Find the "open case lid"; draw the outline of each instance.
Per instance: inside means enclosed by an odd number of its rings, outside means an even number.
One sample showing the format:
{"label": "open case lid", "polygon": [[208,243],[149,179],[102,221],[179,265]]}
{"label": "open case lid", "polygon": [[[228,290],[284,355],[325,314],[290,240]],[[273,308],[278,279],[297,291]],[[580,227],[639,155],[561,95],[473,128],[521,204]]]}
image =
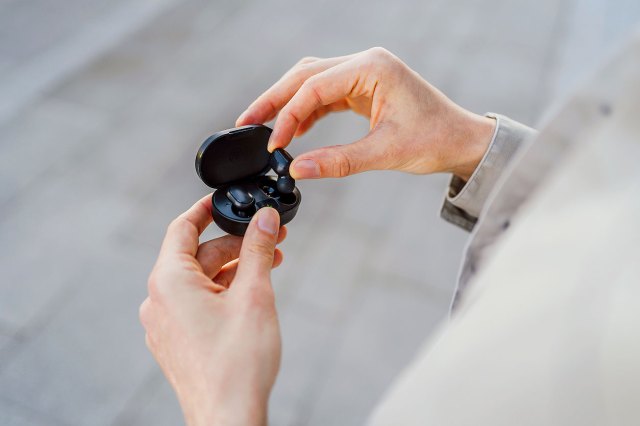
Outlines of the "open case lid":
{"label": "open case lid", "polygon": [[195,164],[198,175],[204,183],[210,187],[215,188],[237,181],[265,174],[270,169],[269,162],[270,154],[267,150],[267,145],[272,129],[262,125],[248,125],[215,133],[204,141],[197,154]]}

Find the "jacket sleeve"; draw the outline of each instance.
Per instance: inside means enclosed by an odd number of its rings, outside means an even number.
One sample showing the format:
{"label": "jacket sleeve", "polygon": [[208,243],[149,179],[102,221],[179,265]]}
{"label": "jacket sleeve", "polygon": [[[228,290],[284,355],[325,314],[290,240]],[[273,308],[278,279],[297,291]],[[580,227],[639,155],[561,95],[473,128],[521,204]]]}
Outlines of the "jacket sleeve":
{"label": "jacket sleeve", "polygon": [[535,130],[502,115],[488,113],[487,116],[493,118],[497,121],[493,137],[488,149],[470,178],[467,182],[456,176],[452,176],[446,196],[440,214],[443,219],[468,231],[473,229],[487,200],[490,193],[506,167],[526,140],[533,137],[537,134]]}

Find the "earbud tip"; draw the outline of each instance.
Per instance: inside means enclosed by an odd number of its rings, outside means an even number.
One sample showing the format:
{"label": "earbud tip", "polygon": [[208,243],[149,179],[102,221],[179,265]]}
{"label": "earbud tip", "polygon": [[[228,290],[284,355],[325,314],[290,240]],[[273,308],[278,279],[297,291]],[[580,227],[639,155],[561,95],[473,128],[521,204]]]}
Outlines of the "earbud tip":
{"label": "earbud tip", "polygon": [[277,181],[277,188],[280,193],[284,194],[288,194],[292,193],[295,187],[295,180],[292,178],[288,176],[280,176]]}

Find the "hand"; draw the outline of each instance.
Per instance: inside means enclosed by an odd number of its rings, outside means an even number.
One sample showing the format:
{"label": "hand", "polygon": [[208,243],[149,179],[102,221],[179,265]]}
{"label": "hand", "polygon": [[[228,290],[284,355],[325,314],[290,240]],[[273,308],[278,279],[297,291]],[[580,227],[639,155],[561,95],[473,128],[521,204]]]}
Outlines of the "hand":
{"label": "hand", "polygon": [[300,155],[293,162],[290,170],[294,179],[340,177],[369,170],[388,169],[421,174],[440,172],[452,172],[467,181],[481,159],[491,140],[495,124],[493,119],[477,115],[459,107],[388,51],[381,48],[374,48],[363,52],[346,56],[326,59],[304,58],[262,95],[238,118],[236,125],[257,124],[271,120],[278,114],[269,144],[269,150],[286,147],[294,137],[303,134],[319,119],[331,112],[350,109],[370,119],[370,132],[363,138],[349,145],[327,147]]}
{"label": "hand", "polygon": [[281,349],[280,334],[269,271],[282,262],[282,253],[274,246],[286,237],[286,229],[279,226],[279,216],[273,208],[261,208],[252,220],[244,237],[226,236],[199,244],[199,236],[211,221],[211,203],[208,195],[171,223],[148,283],[149,296],[140,306],[140,319],[146,330],[146,342],[177,395],[188,425],[205,425],[266,424],[267,401],[279,368]]}

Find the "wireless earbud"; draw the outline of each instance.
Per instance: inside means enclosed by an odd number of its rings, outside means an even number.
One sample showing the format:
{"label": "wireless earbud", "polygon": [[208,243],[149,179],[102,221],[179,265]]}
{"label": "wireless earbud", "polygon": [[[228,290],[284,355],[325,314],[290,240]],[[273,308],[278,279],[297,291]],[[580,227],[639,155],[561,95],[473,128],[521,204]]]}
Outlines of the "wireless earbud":
{"label": "wireless earbud", "polygon": [[295,180],[289,175],[289,168],[293,160],[293,159],[284,149],[278,148],[272,152],[269,162],[271,167],[278,176],[277,185],[278,191],[284,194],[288,194],[292,192],[295,187]]}
{"label": "wireless earbud", "polygon": [[254,211],[255,199],[251,193],[245,185],[233,185],[229,187],[226,195],[229,200],[232,204],[233,208],[241,215],[245,217],[253,213]]}
{"label": "wireless earbud", "polygon": [[[216,190],[212,195],[212,213],[215,223],[223,230],[231,234],[242,236],[257,210],[264,207],[272,207],[278,211],[281,225],[288,223],[295,217],[301,201],[301,194],[290,174],[290,166],[293,159],[284,149],[277,149],[272,153],[268,153],[267,146],[272,130],[264,125],[248,125],[215,133],[204,141],[196,156],[196,171],[204,183]],[[277,176],[267,175],[272,168]]]}
{"label": "wireless earbud", "polygon": [[295,180],[289,176],[280,176],[277,181],[277,188],[280,193],[284,194],[288,194],[292,192],[295,187]]}

